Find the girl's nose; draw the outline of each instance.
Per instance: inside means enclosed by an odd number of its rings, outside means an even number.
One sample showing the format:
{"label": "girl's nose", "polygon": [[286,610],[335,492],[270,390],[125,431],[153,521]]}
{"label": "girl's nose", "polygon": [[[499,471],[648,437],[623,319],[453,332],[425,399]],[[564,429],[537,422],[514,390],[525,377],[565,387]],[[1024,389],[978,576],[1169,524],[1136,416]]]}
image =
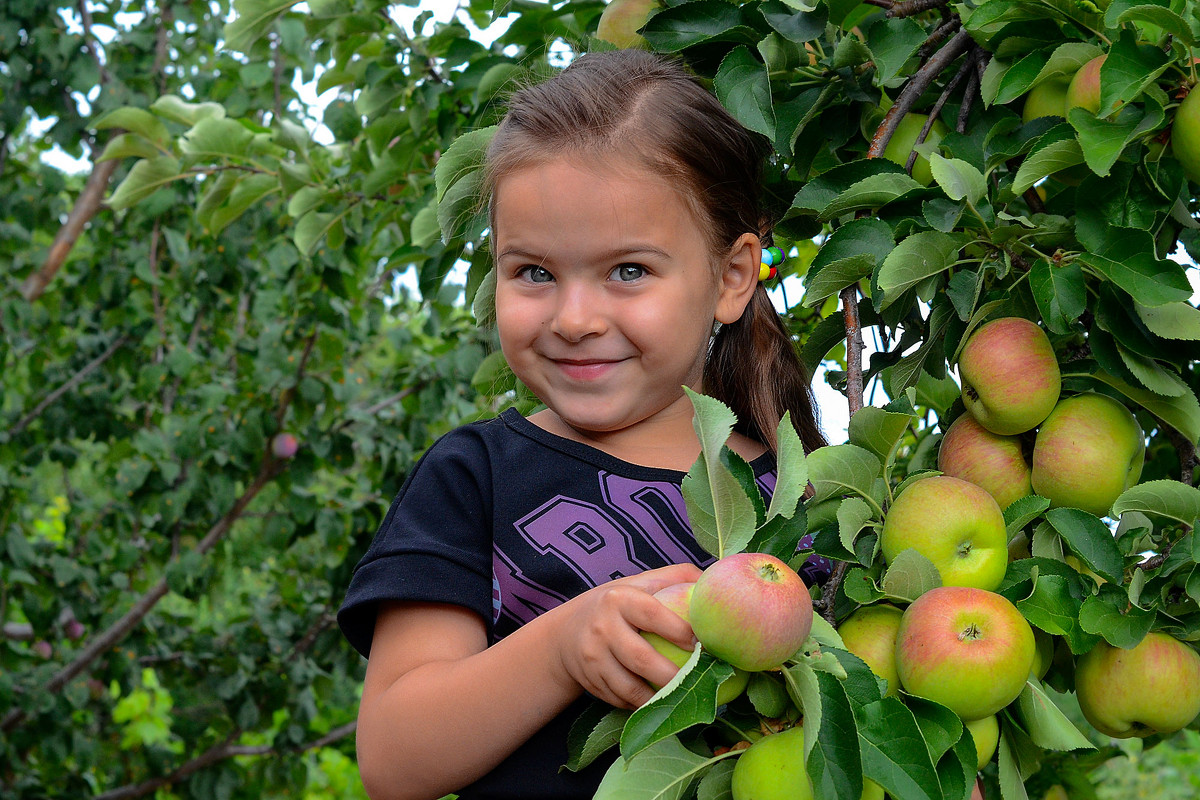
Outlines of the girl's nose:
{"label": "girl's nose", "polygon": [[604,317],[602,300],[598,293],[585,285],[564,282],[559,291],[559,299],[551,324],[551,330],[558,336],[568,341],[577,342],[587,337],[603,333],[607,326]]}

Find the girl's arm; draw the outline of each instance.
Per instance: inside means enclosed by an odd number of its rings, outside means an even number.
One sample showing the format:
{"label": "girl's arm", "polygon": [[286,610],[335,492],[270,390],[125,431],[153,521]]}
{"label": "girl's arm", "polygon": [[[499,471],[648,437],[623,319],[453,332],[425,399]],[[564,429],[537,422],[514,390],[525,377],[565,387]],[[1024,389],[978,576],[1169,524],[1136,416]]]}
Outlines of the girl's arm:
{"label": "girl's arm", "polygon": [[637,708],[654,694],[647,681],[663,686],[678,669],[637,634],[647,629],[690,649],[694,640],[688,624],[650,596],[661,587],[696,579],[701,571],[691,564],[666,567],[603,584],[551,610],[487,648],[485,623],[472,611],[453,605],[409,602],[388,604],[379,609],[363,690],[357,735],[358,761],[363,783],[372,799],[439,798],[482,777],[585,691],[621,708]]}

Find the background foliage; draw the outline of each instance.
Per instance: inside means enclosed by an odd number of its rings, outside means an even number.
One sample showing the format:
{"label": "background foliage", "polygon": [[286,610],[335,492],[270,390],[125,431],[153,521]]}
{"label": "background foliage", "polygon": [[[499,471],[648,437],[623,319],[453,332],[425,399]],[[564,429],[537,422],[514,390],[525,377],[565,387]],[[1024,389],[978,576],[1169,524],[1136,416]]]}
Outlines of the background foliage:
{"label": "background foliage", "polygon": [[[398,23],[384,0],[210,0],[187,2],[9,0],[0,11],[0,257],[10,266],[0,287],[0,528],[6,558],[0,559],[0,790],[7,796],[354,797],[353,725],[362,666],[331,620],[355,564],[413,459],[443,431],[508,403],[529,404],[464,306],[487,272],[486,236],[474,205],[479,149],[509,87],[549,72],[572,53],[609,46],[593,38],[603,2],[468,2],[451,22]],[[1169,131],[1180,98],[1196,80],[1192,60],[1200,29],[1194,2],[988,0],[978,4],[690,0],[659,9],[642,33],[652,48],[681,54],[742,122],[775,145],[768,181],[789,277],[805,280],[786,315],[811,367],[824,362],[852,405],[873,380],[897,399],[916,389],[887,461],[893,483],[932,465],[940,428],[961,410],[946,372],[964,335],[989,314],[1011,313],[1044,320],[1072,388],[1112,389],[1135,409],[1151,441],[1144,478],[1193,481],[1200,421],[1195,364],[1198,329],[1188,269],[1167,258],[1196,243],[1196,190],[1170,152]],[[1173,742],[1099,769],[1101,797],[1192,797],[1196,736],[1187,731]],[[1022,123],[1024,93],[1103,52],[1111,53],[1102,112]],[[1180,557],[1141,572],[1134,602],[1176,635],[1197,639],[1195,562]],[[928,187],[883,158],[889,103],[939,116],[948,128]],[[845,352],[847,300],[882,344],[860,374]],[[1151,528],[1139,544],[1161,553],[1190,535],[1192,519]],[[52,145],[93,162],[89,174],[68,174],[42,159]],[[845,549],[836,529],[826,554],[878,571],[873,551]],[[314,113],[295,89],[307,81],[337,97]],[[286,430],[301,441],[294,459],[273,455],[271,438]],[[490,45],[475,39],[462,20],[484,29],[496,19],[510,24]],[[468,265],[466,289],[444,283],[460,259]],[[395,277],[412,268],[418,290],[399,289]],[[866,523],[848,542],[873,545]],[[1083,595],[1061,601],[1078,620]],[[1104,595],[1115,609],[1132,596]]]}

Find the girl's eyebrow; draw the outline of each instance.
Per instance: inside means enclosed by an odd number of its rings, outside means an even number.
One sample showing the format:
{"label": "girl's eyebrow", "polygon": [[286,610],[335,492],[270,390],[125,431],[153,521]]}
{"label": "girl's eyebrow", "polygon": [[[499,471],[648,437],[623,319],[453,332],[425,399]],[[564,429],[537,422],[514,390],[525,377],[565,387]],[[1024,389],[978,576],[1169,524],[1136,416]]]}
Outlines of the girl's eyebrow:
{"label": "girl's eyebrow", "polygon": [[[664,258],[670,257],[668,252],[654,245],[641,243],[609,249],[596,255],[600,260],[609,260],[638,255],[652,255]],[[505,249],[496,255],[497,259],[515,256],[530,260],[545,261],[547,256],[514,246]]]}

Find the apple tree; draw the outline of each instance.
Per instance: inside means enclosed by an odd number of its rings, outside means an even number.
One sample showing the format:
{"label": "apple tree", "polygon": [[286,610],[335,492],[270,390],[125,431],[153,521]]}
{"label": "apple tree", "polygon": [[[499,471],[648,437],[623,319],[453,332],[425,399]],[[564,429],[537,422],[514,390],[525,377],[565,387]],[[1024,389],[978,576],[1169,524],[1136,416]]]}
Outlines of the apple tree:
{"label": "apple tree", "polygon": [[[725,409],[696,398],[704,451],[686,486],[690,514],[700,542],[716,557],[749,550],[800,562],[814,553],[834,562],[832,577],[814,591],[814,630],[806,645],[777,668],[751,674],[744,694],[718,706],[717,692],[736,672],[701,646],[650,704],[631,714],[598,706],[576,724],[568,768],[615,757],[598,797],[741,797],[737,769],[788,743],[796,797],[968,798],[978,781],[986,798],[1106,797],[1097,777],[1130,736],[1153,748],[1194,722],[1196,643],[1200,638],[1200,551],[1192,533],[1200,508],[1195,479],[1200,417],[1195,366],[1200,330],[1191,257],[1200,252],[1200,120],[1191,106],[1200,15],[1190,0],[868,0],[466,2],[448,23],[423,14],[405,23],[385,0],[237,0],[211,51],[185,80],[102,102],[84,126],[114,175],[105,208],[152,227],[169,209],[189,248],[237,249],[246,312],[210,329],[224,359],[244,355],[236,320],[258,321],[261,356],[279,371],[238,369],[223,420],[259,419],[235,488],[278,485],[267,442],[300,399],[327,415],[338,390],[304,392],[314,353],[335,374],[350,345],[323,350],[314,329],[352,338],[379,385],[389,362],[372,313],[352,314],[363,288],[411,266],[425,298],[436,298],[450,270],[465,267],[468,299],[487,284],[487,225],[476,213],[480,158],[509,87],[559,68],[576,53],[628,44],[680,57],[742,123],[773,147],[766,184],[785,261],[777,291],[804,361],[844,395],[850,418],[846,439],[807,454],[780,428],[779,487],[769,507],[742,491],[745,470],[721,446],[731,422]],[[957,642],[985,641],[990,607],[1018,612],[989,669],[1020,679],[987,714],[959,702],[990,687],[954,674],[927,686],[893,643],[952,582],[983,593],[981,616],[965,621]],[[280,62],[338,95],[322,112],[325,140],[289,110]],[[469,361],[488,408],[532,403],[495,353]],[[180,476],[159,475],[142,436],[112,455],[138,467],[140,509]],[[153,255],[116,287],[142,285],[140,341],[160,346]],[[1140,685],[1109,664],[1122,653],[1164,683]],[[169,386],[181,380],[165,353],[200,352],[178,331],[160,360]],[[337,405],[346,419],[321,427],[349,437],[369,408]],[[951,569],[970,557],[987,557],[986,579]],[[368,434],[323,452],[374,452]],[[159,420],[135,402],[123,426]],[[201,408],[209,373],[187,372]],[[196,276],[178,272],[174,292],[187,299]],[[210,723],[209,742],[244,731]],[[465,352],[487,342],[455,328]],[[258,382],[274,374],[277,394],[256,394]],[[269,322],[291,302],[292,328]],[[230,305],[209,278],[215,293],[205,308]],[[34,501],[48,520],[55,494]],[[902,513],[905,498],[924,497],[916,512]],[[293,378],[278,360],[299,353]],[[352,521],[360,534],[375,503]],[[949,542],[931,531],[955,523]],[[158,563],[182,557],[173,543]],[[948,484],[971,499],[938,494]],[[438,323],[455,312],[434,304]]]}

